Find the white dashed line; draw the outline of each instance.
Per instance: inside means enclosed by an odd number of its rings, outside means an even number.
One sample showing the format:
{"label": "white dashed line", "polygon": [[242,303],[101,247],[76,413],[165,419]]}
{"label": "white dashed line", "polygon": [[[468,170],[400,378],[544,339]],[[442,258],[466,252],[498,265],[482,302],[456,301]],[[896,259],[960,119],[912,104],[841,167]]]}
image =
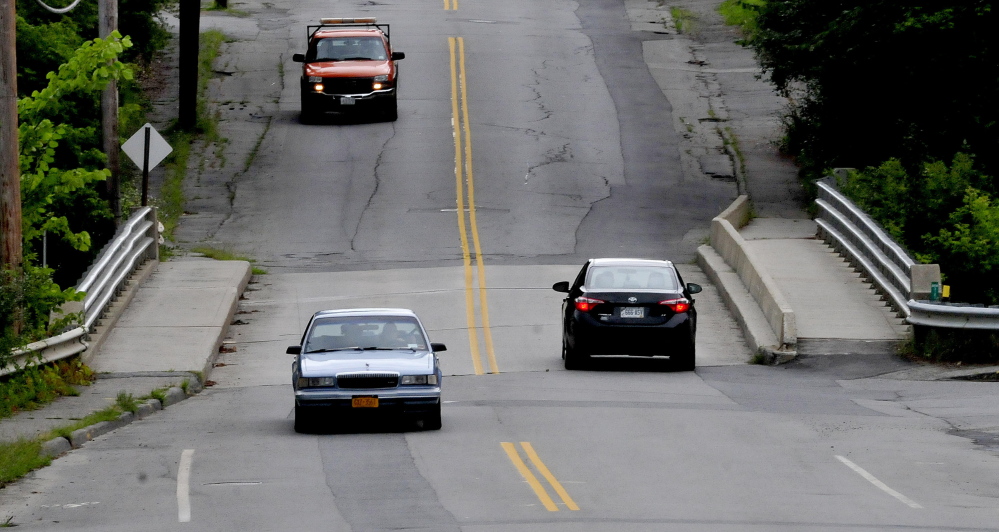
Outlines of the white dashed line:
{"label": "white dashed line", "polygon": [[190,473],[194,450],[192,449],[187,449],[182,452],[177,475],[177,491],[178,513],[178,521],[182,523],[190,522],[191,518],[191,510],[189,496],[189,491]]}
{"label": "white dashed line", "polygon": [[837,459],[874,485],[885,492],[912,508],[917,509],[923,508],[922,506],[898,492],[889,487],[878,479],[862,468],[843,456],[836,455]]}

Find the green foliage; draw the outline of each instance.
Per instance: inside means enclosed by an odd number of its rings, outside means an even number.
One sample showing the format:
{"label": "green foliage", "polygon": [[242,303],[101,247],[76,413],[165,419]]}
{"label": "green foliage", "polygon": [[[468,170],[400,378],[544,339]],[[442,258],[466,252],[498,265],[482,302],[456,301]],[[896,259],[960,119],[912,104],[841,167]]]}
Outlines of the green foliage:
{"label": "green foliage", "polygon": [[999,200],[993,199],[995,181],[974,168],[974,161],[968,154],[958,153],[949,165],[939,161],[924,164],[918,173],[908,172],[898,159],[892,159],[878,166],[852,173],[840,188],[921,261],[940,264],[945,280],[952,288],[952,299],[956,301],[999,304]]}
{"label": "green foliage", "polygon": [[[13,442],[0,444],[0,489],[8,483],[18,479],[33,470],[46,466],[51,463],[51,459],[41,455],[41,442],[36,440],[28,440],[23,439]],[[8,523],[12,520],[8,519]]]}
{"label": "green foliage", "polygon": [[726,0],[719,5],[718,10],[728,25],[739,26],[746,36],[745,42],[751,41],[757,30],[757,18],[760,11],[766,4],[766,0]]}
{"label": "green foliage", "polygon": [[685,8],[673,6],[670,10],[671,16],[673,20],[676,31],[681,34],[692,34],[697,32],[697,23],[698,19],[695,13]]}
{"label": "green foliage", "polygon": [[869,167],[894,157],[911,169],[928,159],[945,160],[958,151],[978,153],[978,164],[985,172],[995,174],[999,166],[998,129],[999,66],[993,33],[999,19],[989,0],[936,0],[925,4],[892,0],[785,0],[765,2],[757,17],[758,29],[751,42],[766,73],[779,90],[793,98],[785,147],[813,175],[828,167]]}
{"label": "green foliage", "polygon": [[73,385],[89,385],[93,377],[93,372],[78,359],[72,359],[44,365],[31,365],[18,372],[0,380],[0,418],[9,417],[21,411],[32,410],[52,401],[61,396],[72,396],[79,395]]}
{"label": "green foliage", "polygon": [[[116,58],[132,44],[129,39],[114,32],[108,39],[96,39],[84,43],[58,70],[47,75],[48,85],[44,88],[18,100],[19,125],[23,236],[27,246],[47,232],[60,236],[75,249],[85,251],[91,247],[90,235],[85,231],[73,232],[66,215],[59,215],[51,208],[56,202],[76,199],[77,191],[86,190],[91,183],[105,180],[109,175],[109,170],[77,167],[62,169],[55,166],[57,160],[64,161],[57,152],[64,137],[95,137],[94,127],[74,127],[66,123],[54,121],[68,113],[70,104],[64,96],[68,94],[90,94],[93,99],[112,80],[132,78],[132,70]],[[84,159],[103,161],[104,157],[96,147],[77,155]]]}
{"label": "green foliage", "polygon": [[922,327],[917,327],[915,331],[915,339],[908,357],[933,362],[956,362],[974,364],[995,364],[999,353],[999,336],[996,332],[987,330],[953,329]]}
{"label": "green foliage", "polygon": [[986,194],[973,188],[968,188],[963,199],[963,205],[950,214],[946,225],[935,234],[924,235],[923,240],[927,247],[925,259],[942,265],[948,281],[954,285],[952,289],[955,297],[961,297],[960,301],[986,302],[992,304],[999,303],[999,199],[992,199]]}
{"label": "green foliage", "polygon": [[[118,30],[121,34],[130,36],[137,45],[122,58],[127,62],[143,62],[152,58],[153,54],[164,46],[169,39],[169,35],[161,16],[169,6],[176,4],[175,0],[118,0]],[[65,14],[54,14],[44,9],[34,0],[16,0],[16,12],[31,25],[44,26],[57,23],[62,25],[65,33],[72,32],[84,40],[98,37],[98,2],[82,2],[70,12]],[[32,57],[22,57],[19,52],[18,63],[32,61]]]}
{"label": "green foliage", "polygon": [[33,266],[26,264],[22,271],[0,270],[0,367],[7,366],[12,351],[23,347],[29,343],[50,336],[79,321],[80,316],[72,314],[61,319],[50,322],[50,313],[65,302],[82,300],[84,295],[71,288],[64,290],[51,280],[52,270]]}
{"label": "green foliage", "polygon": [[117,395],[116,400],[116,406],[123,412],[130,412],[134,413],[138,410],[139,406],[138,400],[131,394],[121,390]]}

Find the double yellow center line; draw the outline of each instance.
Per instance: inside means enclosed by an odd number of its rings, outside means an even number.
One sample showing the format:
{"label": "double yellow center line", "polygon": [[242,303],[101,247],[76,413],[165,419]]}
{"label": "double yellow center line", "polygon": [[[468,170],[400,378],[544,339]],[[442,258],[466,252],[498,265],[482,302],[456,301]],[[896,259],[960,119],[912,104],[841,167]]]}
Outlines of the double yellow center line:
{"label": "double yellow center line", "polygon": [[444,10],[457,10],[458,8],[458,0],[443,0],[444,2]]}
{"label": "double yellow center line", "polygon": [[[510,442],[501,442],[502,447],[516,468],[528,483],[547,510],[551,512],[559,511],[559,507],[536,476],[522,459],[515,445]],[[569,510],[579,510],[579,508],[563,487],[541,460],[529,442],[520,442],[521,447],[533,466],[545,479]]]}
{"label": "double yellow center line", "polygon": [[[477,278],[479,311],[481,318],[481,329],[490,373],[499,373],[494,350],[489,319],[486,289],[485,271],[477,228],[471,138],[468,111],[464,40],[460,37],[449,37],[453,135],[455,147],[455,170],[458,223],[463,257],[465,284],[466,313],[471,355],[476,376],[484,373],[475,314],[476,307],[474,286]],[[476,270],[472,270],[472,250],[469,245],[470,236],[474,250]],[[465,202],[467,193],[467,209]]]}

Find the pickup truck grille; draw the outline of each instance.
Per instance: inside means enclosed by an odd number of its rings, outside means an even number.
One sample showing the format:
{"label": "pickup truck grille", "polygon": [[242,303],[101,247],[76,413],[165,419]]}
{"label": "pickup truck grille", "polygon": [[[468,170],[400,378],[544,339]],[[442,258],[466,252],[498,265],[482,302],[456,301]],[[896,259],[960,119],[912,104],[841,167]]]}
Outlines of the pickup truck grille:
{"label": "pickup truck grille", "polygon": [[372,78],[323,78],[324,87],[323,92],[326,94],[363,94],[370,93],[373,89],[373,82]]}
{"label": "pickup truck grille", "polygon": [[339,388],[353,389],[397,388],[399,380],[399,375],[391,373],[350,373],[337,375],[337,384]]}

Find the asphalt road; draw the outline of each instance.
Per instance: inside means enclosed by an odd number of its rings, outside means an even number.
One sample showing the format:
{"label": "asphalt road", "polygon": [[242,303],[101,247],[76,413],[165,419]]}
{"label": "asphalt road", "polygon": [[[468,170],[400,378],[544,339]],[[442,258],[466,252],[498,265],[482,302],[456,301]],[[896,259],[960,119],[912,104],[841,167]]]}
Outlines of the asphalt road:
{"label": "asphalt road", "polygon": [[[87,444],[17,486],[22,506],[2,505],[25,530],[204,530],[651,531],[994,530],[999,462],[988,441],[973,443],[976,428],[999,426],[999,413],[987,383],[906,381],[890,377],[903,364],[884,357],[823,357],[776,368],[748,365],[749,351],[710,285],[699,298],[698,371],[676,372],[653,360],[607,361],[591,371],[564,371],[559,358],[558,295],[549,286],[570,278],[589,256],[673,257],[688,281],[706,282],[690,262],[711,218],[735,197],[735,184],[681,171],[681,145],[668,102],[642,62],[642,41],[675,37],[632,31],[622,2],[615,0],[481,2],[469,0],[389,4],[283,1],[232,5],[248,14],[223,25],[235,36],[219,69],[232,74],[214,90],[224,116],[252,114],[228,145],[256,155],[251,164],[225,180],[209,170],[190,183],[190,209],[178,234],[253,257],[269,272],[252,282],[232,331],[236,351],[222,354],[211,378],[218,383],[191,399]],[[423,432],[395,424],[344,424],[324,434],[300,435],[292,431],[291,357],[284,354],[316,309],[358,306],[402,306],[418,311],[436,342],[445,342],[443,430]],[[304,26],[323,16],[370,15],[391,23],[396,50],[405,52],[399,121],[392,123],[341,121],[309,126],[298,123],[297,73],[289,55],[302,49]]]}

